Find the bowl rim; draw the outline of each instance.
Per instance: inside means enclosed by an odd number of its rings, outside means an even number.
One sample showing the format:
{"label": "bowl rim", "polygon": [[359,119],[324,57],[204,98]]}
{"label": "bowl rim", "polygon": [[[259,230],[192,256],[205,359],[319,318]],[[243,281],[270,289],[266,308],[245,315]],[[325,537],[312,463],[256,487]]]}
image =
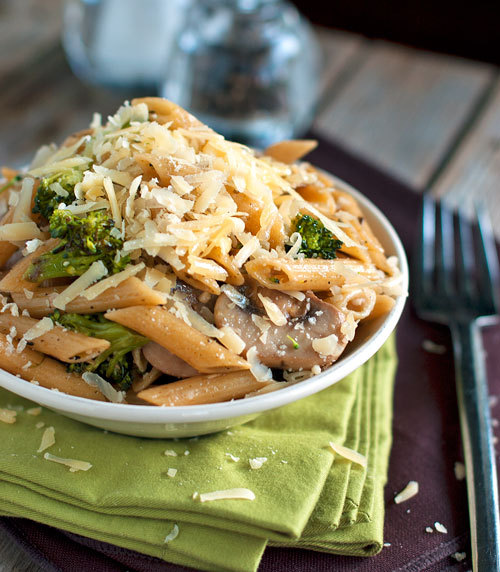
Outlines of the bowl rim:
{"label": "bowl rim", "polygon": [[408,264],[404,248],[400,239],[392,225],[387,218],[374,203],[359,191],[341,179],[325,171],[338,188],[346,191],[355,198],[363,210],[367,210],[382,226],[394,250],[393,254],[398,258],[402,279],[402,293],[396,299],[396,303],[375,333],[347,356],[313,377],[270,393],[219,403],[173,407],[125,404],[97,401],[70,395],[34,384],[7,372],[0,368],[0,386],[15,394],[62,413],[96,419],[144,424],[161,423],[194,423],[202,421],[214,421],[260,413],[283,406],[323,390],[339,381],[362,365],[379,350],[395,328],[401,316],[406,302],[409,284],[409,275]]}

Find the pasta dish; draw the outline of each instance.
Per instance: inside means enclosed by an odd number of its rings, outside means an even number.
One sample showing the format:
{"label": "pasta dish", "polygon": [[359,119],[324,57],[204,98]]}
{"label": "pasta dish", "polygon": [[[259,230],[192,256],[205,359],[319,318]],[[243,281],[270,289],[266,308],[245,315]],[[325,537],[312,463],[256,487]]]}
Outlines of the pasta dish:
{"label": "pasta dish", "polygon": [[96,113],[89,129],[69,136],[61,146],[42,146],[25,172],[4,168],[0,190],[0,367],[31,383],[81,397],[123,403],[168,406],[221,402],[273,391],[319,373],[337,360],[356,333],[359,323],[389,313],[401,291],[401,276],[396,258],[387,257],[354,198],[336,186],[328,176],[300,159],[316,145],[313,141],[284,141],[260,152],[225,139],[172,102],[158,98],[145,98],[126,103],[104,123]]}

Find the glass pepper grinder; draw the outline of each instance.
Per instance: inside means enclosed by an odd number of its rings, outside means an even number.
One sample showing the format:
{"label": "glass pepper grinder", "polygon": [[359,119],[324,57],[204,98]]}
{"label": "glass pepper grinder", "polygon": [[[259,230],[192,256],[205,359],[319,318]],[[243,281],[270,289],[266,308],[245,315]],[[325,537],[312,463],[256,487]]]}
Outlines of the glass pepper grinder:
{"label": "glass pepper grinder", "polygon": [[320,70],[320,51],[311,27],[292,4],[285,0],[194,0],[186,16],[186,20],[171,51],[165,79],[160,89],[162,95],[186,108],[201,120],[228,138],[262,149],[276,141],[300,136],[312,122],[318,95]]}

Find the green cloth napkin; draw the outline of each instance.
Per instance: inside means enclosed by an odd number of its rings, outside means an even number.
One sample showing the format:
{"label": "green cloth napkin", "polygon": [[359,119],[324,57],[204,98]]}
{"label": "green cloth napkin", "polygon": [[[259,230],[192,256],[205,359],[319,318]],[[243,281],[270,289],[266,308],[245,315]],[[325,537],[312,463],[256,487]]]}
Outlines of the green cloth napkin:
{"label": "green cloth napkin", "polygon": [[[204,570],[255,572],[267,544],[295,547],[359,556],[376,554],[383,546],[383,489],[386,478],[391,436],[393,379],[396,363],[394,336],[376,355],[348,377],[322,392],[263,415],[248,424],[214,435],[180,440],[157,440],[129,437],[100,430],[72,420],[44,408],[38,417],[27,413],[34,404],[0,389],[0,407],[18,411],[15,424],[0,423],[0,514],[24,517],[56,527],[164,559],[171,562]],[[44,453],[37,453],[44,428],[54,426],[56,442],[47,451],[57,456],[87,461],[93,465],[90,470],[71,473],[67,467],[44,459]],[[236,487],[250,488],[255,494],[256,500],[225,500],[202,503],[193,499],[193,492],[201,493]],[[332,453],[328,442],[342,444],[358,451],[369,459],[365,469]],[[261,469],[250,469],[249,458],[267,457]],[[179,535],[169,543],[164,540],[177,524]],[[165,456],[165,450],[174,450],[178,456]],[[168,475],[168,468],[178,469],[174,477]]]}

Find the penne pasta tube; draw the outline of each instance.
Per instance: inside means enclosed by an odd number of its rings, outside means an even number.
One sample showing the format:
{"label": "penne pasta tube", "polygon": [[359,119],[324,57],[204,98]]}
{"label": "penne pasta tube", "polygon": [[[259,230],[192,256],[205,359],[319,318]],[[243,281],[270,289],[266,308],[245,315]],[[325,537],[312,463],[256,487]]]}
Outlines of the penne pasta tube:
{"label": "penne pasta tube", "polygon": [[333,260],[315,259],[298,259],[262,257],[250,261],[244,266],[249,275],[267,288],[285,291],[293,290],[298,291],[326,291],[335,286],[340,286],[344,284],[346,272],[355,277],[358,272],[361,282],[363,277],[370,278],[376,277],[376,269],[372,269],[355,260],[345,258]]}
{"label": "penne pasta tube", "polygon": [[160,124],[171,123],[173,129],[182,128],[199,127],[204,126],[198,119],[176,104],[159,97],[145,97],[143,98],[136,98],[132,100],[132,105],[137,105],[143,103],[147,105],[150,113],[154,116],[154,120]]}
{"label": "penne pasta tube", "polygon": [[132,388],[133,392],[137,393],[147,388],[153,384],[157,379],[163,375],[163,372],[154,367],[150,371],[142,375],[142,377],[135,379],[132,384]]}
{"label": "penne pasta tube", "polygon": [[330,189],[324,187],[316,183],[297,188],[297,192],[301,195],[303,199],[312,204],[326,216],[331,217],[335,214],[336,208],[336,204]]}
{"label": "penne pasta tube", "polygon": [[[10,242],[6,241],[0,241],[0,268],[4,267],[14,253],[18,250],[18,246]],[[11,208],[5,214],[0,221],[0,225],[8,224],[12,222],[13,214],[15,209]]]}
{"label": "penne pasta tube", "polygon": [[388,314],[392,309],[395,304],[394,298],[385,294],[377,294],[376,297],[375,303],[371,312],[367,317],[367,319],[371,319],[379,317],[379,316]]}
{"label": "penne pasta tube", "polygon": [[263,155],[269,156],[278,161],[289,164],[298,160],[309,153],[317,147],[318,142],[314,140],[300,140],[286,140],[278,142],[266,148]]}
{"label": "penne pasta tube", "polygon": [[233,370],[249,369],[249,364],[240,357],[227,349],[214,340],[195,329],[166,309],[154,306],[135,306],[112,311],[106,313],[105,318],[119,323],[145,336],[168,350],[185,361],[196,370],[205,373],[215,373]]}
{"label": "penne pasta tube", "polygon": [[[75,363],[89,361],[97,356],[110,347],[109,341],[90,337],[80,333],[67,330],[58,325],[54,325],[51,329],[40,335],[32,338],[27,336],[28,344],[32,349],[56,358],[61,361],[68,363]],[[15,338],[20,339],[41,321],[25,316],[14,316],[5,313],[0,315],[0,333],[9,334],[15,327]]]}
{"label": "penne pasta tube", "polygon": [[158,406],[177,406],[203,404],[222,402],[244,397],[249,393],[257,391],[271,382],[258,382],[250,371],[238,371],[226,373],[209,375],[200,375],[163,385],[151,387],[139,392],[137,396],[141,399]]}
{"label": "penne pasta tube", "polygon": [[340,303],[336,303],[338,307],[345,312],[350,312],[357,321],[367,318],[373,310],[376,299],[376,295],[372,288],[358,288],[351,290],[345,295]]}
{"label": "penne pasta tube", "polygon": [[[130,277],[115,287],[109,288],[90,301],[82,296],[77,297],[66,305],[65,311],[69,313],[89,314],[107,311],[111,308],[121,308],[138,305],[155,305],[164,304],[165,298],[163,294],[152,289],[136,277]],[[31,317],[41,318],[50,314],[55,310],[54,300],[65,287],[40,288],[31,295],[21,292],[12,292],[11,295],[13,300],[21,310],[27,310]]]}
{"label": "penne pasta tube", "polygon": [[0,334],[0,367],[12,374],[17,375],[28,381],[38,384],[43,387],[60,391],[72,395],[100,401],[105,401],[104,397],[100,391],[86,383],[79,375],[67,372],[65,366],[57,361],[48,357],[43,354],[28,348],[19,353],[14,348],[5,335]]}
{"label": "penne pasta tube", "polygon": [[35,260],[43,254],[55,248],[59,241],[58,239],[49,239],[32,253],[27,255],[16,263],[3,278],[0,282],[0,292],[23,292],[24,290],[35,291],[39,286],[39,284],[25,280],[23,276],[33,261]]}

